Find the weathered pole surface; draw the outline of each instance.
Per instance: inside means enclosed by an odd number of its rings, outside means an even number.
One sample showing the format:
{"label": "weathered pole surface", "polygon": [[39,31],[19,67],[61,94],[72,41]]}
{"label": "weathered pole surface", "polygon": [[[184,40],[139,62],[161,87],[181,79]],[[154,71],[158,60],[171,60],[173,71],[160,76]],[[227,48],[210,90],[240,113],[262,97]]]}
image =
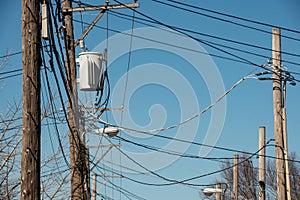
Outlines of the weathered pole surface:
{"label": "weathered pole surface", "polygon": [[275,146],[276,156],[276,166],[277,194],[277,198],[284,200],[286,199],[286,191],[285,172],[284,151],[283,130],[282,107],[282,91],[281,68],[281,50],[280,29],[278,28],[272,28],[272,48],[273,78],[273,97],[274,119],[274,132],[276,147]]}
{"label": "weathered pole surface", "polygon": [[260,148],[259,157],[259,200],[265,200],[265,169],[265,163],[266,159],[265,154],[266,151],[265,146],[265,142],[266,136],[265,131],[265,127],[261,126],[260,128],[259,126],[259,150]]}
{"label": "weathered pole surface", "polygon": [[40,50],[41,46],[40,25],[40,0],[22,0],[22,68],[23,72],[22,79],[22,135],[22,148],[21,171],[21,192],[20,199],[25,200],[40,200],[40,158],[41,146],[40,142],[41,136],[41,119],[40,96],[40,73],[41,63]]}
{"label": "weathered pole surface", "polygon": [[[86,150],[81,135],[79,127],[80,126],[79,121],[80,116],[78,102],[77,81],[76,83],[77,77],[76,62],[75,58],[74,39],[73,27],[72,12],[64,12],[63,18],[64,24],[64,35],[66,55],[65,56],[65,63],[67,75],[67,80],[66,84],[68,92],[69,97],[68,114],[68,121],[71,129],[69,133],[70,147],[71,188],[71,197],[73,200],[80,199],[88,199],[89,193],[87,187],[88,171],[86,163]],[[63,0],[62,5],[63,9],[70,8],[72,7],[71,0]]]}
{"label": "weathered pole surface", "polygon": [[234,156],[234,160],[233,175],[233,200],[238,200],[238,169],[239,155],[237,154],[235,155]]}

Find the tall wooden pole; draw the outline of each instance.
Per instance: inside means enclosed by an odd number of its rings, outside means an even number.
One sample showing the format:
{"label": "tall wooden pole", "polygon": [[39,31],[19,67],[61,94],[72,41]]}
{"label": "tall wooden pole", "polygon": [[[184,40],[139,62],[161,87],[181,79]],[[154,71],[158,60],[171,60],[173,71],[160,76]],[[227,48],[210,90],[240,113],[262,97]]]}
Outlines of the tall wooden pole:
{"label": "tall wooden pole", "polygon": [[40,69],[41,65],[40,50],[41,46],[40,25],[40,0],[22,0],[22,54],[23,76],[22,81],[23,89],[22,104],[23,102],[22,111],[22,149],[21,172],[21,192],[20,199],[25,200],[29,200],[33,199],[38,200],[40,199],[40,151],[41,146],[40,142],[41,134],[41,119],[40,96]]}
{"label": "tall wooden pole", "polygon": [[266,161],[265,154],[266,151],[265,148],[264,149],[266,135],[265,134],[265,127],[261,126],[260,128],[259,126],[259,150],[260,148],[259,157],[259,200],[265,200],[265,159]]}
{"label": "tall wooden pole", "polygon": [[[71,199],[88,199],[87,190],[86,186],[88,176],[88,172],[86,162],[86,150],[80,134],[79,127],[79,119],[78,98],[76,78],[76,63],[75,59],[74,38],[73,28],[72,13],[70,12],[64,12],[63,18],[64,20],[64,36],[66,53],[65,62],[66,69],[67,75],[67,83],[66,83],[69,96],[68,115],[69,124],[71,129],[69,134],[70,146],[70,157],[71,179]],[[71,0],[63,0],[62,5],[63,9],[71,8]]]}
{"label": "tall wooden pole", "polygon": [[[80,126],[79,121],[78,97],[76,81],[76,73],[75,48],[79,41],[83,39],[89,32],[107,9],[131,8],[135,8],[139,6],[138,3],[119,5],[109,5],[92,7],[78,8],[72,8],[72,0],[62,0],[62,9],[64,25],[64,35],[66,54],[65,63],[67,75],[67,88],[69,96],[68,118],[71,129],[69,136],[70,144],[70,156],[71,178],[71,199],[90,199],[90,187],[89,176],[88,151],[86,150],[83,132],[80,131],[79,126]],[[100,14],[96,18],[75,44],[74,40],[73,25],[72,16],[72,12],[79,11],[94,10],[98,10],[102,10]]]}
{"label": "tall wooden pole", "polygon": [[82,149],[86,151],[84,152],[83,153],[83,158],[85,158],[85,164],[84,169],[86,170],[84,178],[84,189],[86,194],[86,198],[89,199],[91,199],[90,182],[90,175],[89,150],[90,149],[86,148],[86,136],[85,123],[84,108],[81,104],[81,106],[79,106],[80,118],[80,127],[79,127],[82,144]]}
{"label": "tall wooden pole", "polygon": [[288,158],[288,150],[287,133],[287,125],[286,108],[286,80],[284,80],[283,89],[283,104],[282,112],[283,126],[283,131],[284,149],[285,166],[286,188],[287,200],[291,200],[290,181],[289,165]]}
{"label": "tall wooden pole", "polygon": [[[216,200],[221,200],[221,193],[223,192],[217,192],[216,195]],[[221,185],[218,181],[216,184],[216,189],[221,189]]]}
{"label": "tall wooden pole", "polygon": [[96,200],[97,198],[97,174],[93,174],[93,181],[92,196],[92,200]]}
{"label": "tall wooden pole", "polygon": [[273,95],[274,117],[274,131],[276,147],[275,146],[276,156],[276,162],[277,194],[277,199],[286,200],[286,188],[285,173],[284,150],[283,131],[282,108],[282,92],[281,69],[281,50],[280,29],[278,28],[272,28],[272,54],[273,62],[272,60],[273,66]]}
{"label": "tall wooden pole", "polygon": [[237,154],[235,155],[234,156],[234,160],[233,175],[233,200],[238,200],[238,169],[239,155]]}

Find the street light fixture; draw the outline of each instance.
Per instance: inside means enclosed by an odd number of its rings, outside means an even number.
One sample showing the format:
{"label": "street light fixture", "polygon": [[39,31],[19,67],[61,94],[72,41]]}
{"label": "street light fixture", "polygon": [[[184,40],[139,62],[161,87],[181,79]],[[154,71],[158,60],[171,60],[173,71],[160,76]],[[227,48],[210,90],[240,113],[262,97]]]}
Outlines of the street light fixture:
{"label": "street light fixture", "polygon": [[203,192],[205,195],[206,196],[210,196],[216,193],[223,193],[224,191],[224,189],[212,188],[205,188],[203,191]]}
{"label": "street light fixture", "polygon": [[101,134],[106,134],[110,137],[113,137],[117,135],[119,131],[120,130],[116,127],[104,127],[106,128],[101,128],[93,130],[94,133]]}
{"label": "street light fixture", "polygon": [[[221,197],[222,195],[224,199],[224,194],[225,194],[228,187],[229,186],[225,183],[221,183],[217,182],[216,184],[216,188],[205,188],[203,191],[204,195],[206,196],[210,196],[214,194],[216,194],[216,200],[221,200]],[[221,188],[221,184],[225,184],[225,189],[223,189]]]}

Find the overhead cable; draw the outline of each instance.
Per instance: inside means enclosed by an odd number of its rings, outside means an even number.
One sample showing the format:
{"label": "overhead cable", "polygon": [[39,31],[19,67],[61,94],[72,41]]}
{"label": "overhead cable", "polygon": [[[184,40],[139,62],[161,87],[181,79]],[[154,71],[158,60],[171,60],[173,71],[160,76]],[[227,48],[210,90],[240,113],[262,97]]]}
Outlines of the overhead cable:
{"label": "overhead cable", "polygon": [[[228,23],[229,23],[246,28],[258,31],[269,34],[272,34],[268,31],[266,31],[262,29],[257,28],[247,25],[242,24],[237,22],[233,22],[233,21],[221,18],[206,14],[202,13],[189,9],[181,7],[164,2],[163,2],[159,0],[152,0],[152,1],[165,5],[178,9],[186,11],[199,15],[207,17],[221,21]],[[283,39],[284,38],[290,39],[295,41],[300,42],[300,39],[288,36],[282,35]],[[191,7],[192,5],[181,3],[183,5],[187,5]],[[200,7],[192,6],[195,8],[199,8]],[[173,2],[175,2],[174,0]]]}
{"label": "overhead cable", "polygon": [[[249,160],[256,155],[263,149],[268,145],[271,140],[269,140],[265,145],[254,153],[250,155],[246,158],[244,160],[240,161],[236,164],[230,166],[223,169],[217,170],[207,173],[189,178],[178,181],[179,180],[170,179],[163,176],[151,170],[150,170],[138,162],[134,159],[133,159],[119,148],[120,147],[114,146],[114,147],[130,160],[138,166],[142,168],[148,172],[170,183],[154,184],[152,185],[155,186],[168,186],[178,184],[183,184],[195,186],[200,186],[199,184],[189,183],[189,182],[193,180],[198,179],[209,176],[231,169],[236,166],[240,165]],[[111,141],[109,140],[108,140],[109,142]],[[148,184],[151,185],[153,184]]]}
{"label": "overhead cable", "polygon": [[[203,33],[198,31],[195,31],[188,29],[172,25],[168,25],[176,29],[194,34],[219,40],[237,44],[240,45],[246,46],[263,50],[268,51],[276,51],[262,46],[261,46],[243,42],[226,38],[221,37],[210,34]],[[230,46],[218,43],[213,42],[206,40],[202,41],[207,42],[213,45],[215,45],[241,52],[269,59],[271,57],[269,56],[268,56],[249,51],[244,50],[240,48],[237,48]],[[160,30],[186,37],[184,35],[176,33],[176,32],[161,28],[157,26],[151,25],[154,24],[158,24],[150,20],[143,18],[136,17],[137,21],[137,23],[156,28]],[[129,19],[129,15],[122,13],[114,11],[110,11],[112,12],[111,14],[119,18],[120,18],[127,20],[132,20],[130,19]],[[290,64],[300,66],[300,63],[295,62],[283,59],[281,59],[281,62],[289,63]],[[282,54],[290,55],[291,56],[300,57],[300,54],[290,53],[292,52],[281,51]],[[150,23],[145,23],[145,21],[149,22]],[[151,23],[153,24],[148,24]]]}
{"label": "overhead cable", "polygon": [[[173,27],[149,16],[141,12],[136,10],[137,13],[142,16],[154,21],[159,24],[168,28],[184,35],[199,42],[216,50],[229,55],[242,61],[245,61],[247,64],[259,67],[268,71],[272,71],[272,70],[267,68],[262,65],[259,65],[253,62],[242,57],[227,51],[215,46],[215,45],[210,44],[198,38],[196,38],[188,34]],[[133,9],[127,6],[123,3],[118,0],[113,0],[116,2],[120,4],[125,6],[130,9],[133,10]]]}
{"label": "overhead cable", "polygon": [[[272,24],[258,21],[252,20],[245,18],[237,16],[224,13],[208,9],[199,7],[199,6],[192,5],[185,3],[174,0],[167,0],[167,1],[183,5],[190,7],[197,8],[197,9],[209,12],[216,14],[217,14],[228,17],[233,18],[240,20],[257,24],[270,27],[277,27],[283,30],[296,33],[300,33],[300,31],[288,28],[285,27]],[[156,0],[152,0],[154,1]]]}
{"label": "overhead cable", "polygon": [[96,119],[98,119],[99,122],[107,125],[110,126],[118,127],[121,131],[122,130],[130,132],[147,133],[155,133],[157,132],[169,130],[180,126],[187,123],[195,118],[200,116],[205,113],[217,104],[227,95],[235,88],[240,84],[247,79],[256,77],[252,74],[244,77],[238,81],[229,89],[222,95],[211,104],[205,108],[201,111],[186,119],[176,124],[166,127],[158,128],[150,130],[137,130],[129,128],[123,127],[118,126],[105,121],[99,118],[92,113],[89,113],[89,116],[90,115]]}
{"label": "overhead cable", "polygon": [[17,51],[19,52],[9,53],[5,55],[0,56],[0,59],[5,58],[16,55],[22,54],[22,51]]}
{"label": "overhead cable", "polygon": [[[208,37],[215,39],[224,41],[241,45],[251,47],[268,51],[275,51],[276,53],[276,50],[273,50],[270,48],[265,47],[248,43],[240,41],[222,37],[214,35],[201,32],[192,30],[190,29],[179,27],[174,25],[168,24],[169,26],[174,28],[180,30],[191,33],[203,36]],[[158,28],[159,28],[159,27],[151,25],[149,23],[159,25],[159,24],[152,20],[144,18],[138,17],[136,15],[137,23],[138,23],[153,27]],[[123,16],[123,20],[124,19],[130,20],[128,14],[122,13],[115,11],[110,11],[116,15],[114,16]],[[300,54],[296,54],[291,52],[281,51],[282,54],[290,55],[291,56],[300,57]],[[160,30],[164,30],[166,31],[168,30],[162,29],[160,28]],[[181,34],[177,34],[182,36],[184,36]],[[148,22],[148,23],[145,23],[145,21]],[[174,35],[174,32],[170,32],[173,33]],[[300,64],[298,63],[297,63],[298,65]]]}

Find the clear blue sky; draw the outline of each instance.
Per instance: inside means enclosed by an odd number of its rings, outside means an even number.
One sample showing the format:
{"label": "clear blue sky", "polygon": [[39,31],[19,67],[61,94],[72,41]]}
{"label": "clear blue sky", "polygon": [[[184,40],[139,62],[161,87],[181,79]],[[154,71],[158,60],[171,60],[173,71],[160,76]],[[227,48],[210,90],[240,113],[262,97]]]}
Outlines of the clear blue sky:
{"label": "clear blue sky", "polygon": [[[177,123],[193,115],[211,104],[210,89],[220,94],[223,88],[206,85],[206,77],[217,82],[221,79],[226,90],[243,77],[256,68],[248,64],[235,62],[215,57],[209,57],[186,51],[179,51],[184,54],[199,56],[199,61],[191,64],[187,58],[178,56],[178,51],[173,48],[145,43],[145,47],[139,47],[144,42],[133,37],[133,48],[137,49],[132,52],[130,66],[131,71],[128,78],[128,91],[133,88],[138,88],[130,96],[130,101],[125,106],[125,110],[130,110],[131,121],[126,117],[122,125],[126,127],[145,130],[169,126]],[[218,140],[214,140],[216,146],[250,152],[255,152],[258,148],[258,126],[267,126],[267,140],[273,138],[273,107],[271,82],[248,79],[242,83],[229,94],[226,99],[225,121]],[[271,34],[248,29],[228,23],[169,7],[150,0],[141,0],[138,11],[164,23],[190,30],[267,48],[271,48]],[[181,2],[248,19],[271,24],[300,31],[300,4],[297,0],[279,1],[201,1],[185,0]],[[1,9],[0,55],[5,55],[8,51],[17,52],[21,51],[21,5],[20,1],[1,2]],[[108,43],[109,57],[110,68],[109,73],[112,90],[121,93],[113,94],[117,98],[122,99],[124,90],[124,82],[120,79],[126,72],[128,61],[129,37],[122,37],[109,30],[109,37],[117,36],[115,40],[120,39],[118,45],[112,40]],[[220,169],[220,163],[201,159],[180,158],[155,172],[170,179],[180,180],[208,173]],[[199,199],[198,190],[181,185],[160,187],[154,186],[146,186],[122,179],[122,187],[146,199]],[[300,110],[297,102],[300,102],[299,85],[293,87],[288,84],[287,95],[288,134],[289,151],[295,151],[300,159],[300,152],[298,143],[300,126],[298,114]],[[209,111],[200,117],[184,125],[182,130],[176,128],[159,134],[177,138],[179,131],[188,133],[181,138],[190,140],[190,134],[195,131],[194,142],[204,143],[213,113]],[[132,155],[137,152],[136,161],[150,169],[163,163],[170,158],[136,146],[123,142],[121,149]],[[1,106],[3,113],[9,100],[13,98],[17,101],[21,100],[21,76],[0,80]],[[162,42],[170,42],[175,45],[191,48],[199,43],[175,36],[170,38],[160,30],[147,29],[149,33],[141,31],[145,38],[157,37]],[[122,132],[122,137],[138,143],[162,148],[170,144],[170,140],[138,134]],[[91,50],[95,48],[101,52],[104,45],[96,46],[106,39],[106,31],[95,27],[86,39],[86,45]],[[232,47],[271,57],[271,52],[242,46],[194,34],[190,34],[194,37]],[[118,18],[111,14],[109,18],[109,28],[114,30],[123,31],[131,30],[131,22]],[[300,55],[300,42],[282,37],[282,51]],[[9,58],[2,72],[21,68],[21,54]],[[266,64],[268,59],[226,49],[234,54],[258,64]],[[138,174],[125,173],[126,176],[143,182],[154,183],[167,183],[161,180]],[[210,184],[220,179],[220,173],[195,180],[193,183],[202,184]],[[235,153],[221,150],[211,150],[207,157],[225,157],[232,158]],[[200,46],[210,54],[231,57],[201,43]],[[119,192],[113,192],[108,187],[98,191],[119,200]],[[140,167],[122,157],[121,164],[140,171]],[[82,20],[89,23],[98,12],[85,12]],[[199,155],[200,147],[191,145],[184,153]],[[271,27],[266,27],[240,21],[234,21],[261,29],[271,33]],[[284,63],[289,71],[300,73],[300,66]],[[119,162],[119,153],[116,149],[106,160]],[[282,59],[293,62],[300,63],[300,57],[283,55]],[[99,136],[88,136],[88,143],[92,145],[98,144]],[[81,24],[74,22],[76,39],[81,34]],[[282,31],[282,35],[300,39],[300,34]],[[198,74],[193,64],[206,68],[205,73]],[[173,144],[171,151],[181,151],[182,144]],[[108,112],[107,117],[109,122],[114,124],[118,121]],[[106,28],[106,16],[97,24]],[[267,154],[274,155],[274,147],[267,147]],[[131,10],[118,10],[118,12],[132,15]],[[94,94],[82,99],[90,101],[94,101]],[[115,54],[123,49],[126,53],[115,58]],[[145,28],[146,26],[135,22],[135,28]],[[46,144],[49,138],[45,135],[41,144]],[[119,90],[115,87],[119,79],[122,86]],[[73,17],[79,21],[81,16],[77,12]],[[220,74],[206,67],[216,67]],[[114,105],[121,106],[122,100],[115,101]],[[95,5],[100,1],[83,1]],[[120,180],[114,179],[116,185],[120,185]],[[115,112],[115,116],[120,117],[120,112]],[[299,75],[293,74],[296,79],[300,79]],[[255,73],[264,71],[258,68]],[[257,159],[253,162],[257,167]],[[223,19],[230,19],[218,15]],[[140,32],[135,29],[134,34]],[[219,117],[218,113],[212,117]],[[116,165],[113,169],[120,169]],[[169,71],[160,71],[162,68]],[[137,17],[142,17],[136,12]],[[198,126],[196,132],[194,126]],[[99,158],[101,153],[96,154]],[[86,94],[80,93],[82,97]]]}

